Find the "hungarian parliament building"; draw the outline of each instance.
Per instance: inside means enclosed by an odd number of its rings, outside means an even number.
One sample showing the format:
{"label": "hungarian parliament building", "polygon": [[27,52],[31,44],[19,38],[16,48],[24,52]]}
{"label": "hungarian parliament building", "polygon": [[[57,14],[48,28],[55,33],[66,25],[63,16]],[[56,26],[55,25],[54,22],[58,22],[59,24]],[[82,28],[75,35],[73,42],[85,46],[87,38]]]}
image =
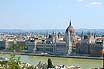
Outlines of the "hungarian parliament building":
{"label": "hungarian parliament building", "polygon": [[80,36],[78,34],[77,36],[74,28],[72,25],[71,21],[70,19],[69,25],[66,29],[64,35],[63,35],[59,33],[54,32],[46,34],[46,35],[43,36],[45,37],[33,36],[32,34],[26,35],[13,35],[11,36],[3,34],[0,34],[0,50],[6,50],[10,48],[13,48],[14,46],[14,44],[19,44],[19,46],[27,46],[27,52],[30,53],[34,53],[39,54],[46,53],[52,55],[63,55],[61,56],[70,55],[80,55],[95,56],[101,56],[103,51],[104,45],[104,37],[100,37],[96,36],[97,35],[92,33],[86,34],[85,35],[83,31]]}

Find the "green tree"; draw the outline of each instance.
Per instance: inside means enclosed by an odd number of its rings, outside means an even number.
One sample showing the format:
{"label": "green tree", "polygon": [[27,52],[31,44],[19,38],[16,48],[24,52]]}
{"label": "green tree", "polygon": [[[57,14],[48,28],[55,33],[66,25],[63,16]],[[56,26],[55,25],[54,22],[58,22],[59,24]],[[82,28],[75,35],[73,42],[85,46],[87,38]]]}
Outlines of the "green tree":
{"label": "green tree", "polygon": [[18,44],[14,44],[13,47],[13,49],[19,51],[20,49],[20,45]]}
{"label": "green tree", "polygon": [[48,68],[53,68],[52,62],[50,58],[48,58]]}
{"label": "green tree", "polygon": [[25,69],[35,69],[34,66],[30,66]]}
{"label": "green tree", "polygon": [[20,69],[19,62],[20,64],[20,57],[17,58],[17,60],[14,54],[13,53],[9,59],[8,64],[8,69]]}
{"label": "green tree", "polygon": [[0,61],[0,65],[4,68],[2,69],[7,69],[7,65],[8,61]]}
{"label": "green tree", "polygon": [[20,57],[16,58],[14,54],[12,54],[10,58],[8,59],[10,60],[4,61],[0,61],[0,65],[4,68],[2,69],[21,69],[19,65],[20,63]]}
{"label": "green tree", "polygon": [[21,45],[17,43],[16,43],[12,45],[14,46],[7,49],[8,50],[13,50],[11,51],[15,50],[16,51],[27,50],[28,47],[25,45]]}

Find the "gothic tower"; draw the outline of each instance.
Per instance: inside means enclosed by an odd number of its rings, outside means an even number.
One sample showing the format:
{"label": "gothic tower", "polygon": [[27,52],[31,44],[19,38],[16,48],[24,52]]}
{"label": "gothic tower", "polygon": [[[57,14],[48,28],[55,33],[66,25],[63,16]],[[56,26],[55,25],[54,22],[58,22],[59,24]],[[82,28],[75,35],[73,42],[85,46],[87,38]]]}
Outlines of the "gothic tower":
{"label": "gothic tower", "polygon": [[67,53],[68,51],[68,55],[72,53],[72,44],[73,38],[75,35],[75,31],[72,25],[71,26],[71,21],[70,19],[70,23],[65,32],[65,39],[64,39],[66,42],[66,44],[68,48]]}

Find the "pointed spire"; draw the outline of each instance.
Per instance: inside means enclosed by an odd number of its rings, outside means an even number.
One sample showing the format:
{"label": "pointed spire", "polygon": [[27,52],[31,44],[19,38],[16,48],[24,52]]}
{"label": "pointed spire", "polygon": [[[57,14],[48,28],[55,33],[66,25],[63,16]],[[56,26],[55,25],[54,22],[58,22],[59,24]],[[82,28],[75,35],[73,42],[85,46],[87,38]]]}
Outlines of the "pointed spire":
{"label": "pointed spire", "polygon": [[83,34],[83,30],[81,34],[82,36]]}
{"label": "pointed spire", "polygon": [[69,26],[71,26],[71,20],[70,18],[70,22]]}
{"label": "pointed spire", "polygon": [[81,35],[81,39],[84,39],[84,32],[82,31]]}

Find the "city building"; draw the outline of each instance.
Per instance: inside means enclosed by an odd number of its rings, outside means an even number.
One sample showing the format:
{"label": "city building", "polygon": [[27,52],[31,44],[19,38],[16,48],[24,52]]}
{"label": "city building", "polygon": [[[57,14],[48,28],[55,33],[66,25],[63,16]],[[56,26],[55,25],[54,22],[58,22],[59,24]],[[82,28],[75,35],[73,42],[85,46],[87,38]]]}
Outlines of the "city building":
{"label": "city building", "polygon": [[6,49],[13,48],[14,44],[14,40],[13,39],[9,39],[7,40],[6,41]]}
{"label": "city building", "polygon": [[28,46],[28,52],[30,52],[30,53],[35,51],[35,45],[36,47],[35,42],[35,38],[31,37],[27,40],[26,41],[26,46]]}
{"label": "city building", "polygon": [[[66,28],[65,33],[62,34],[61,32],[48,32],[43,34],[39,33],[35,33],[35,34],[31,32],[27,33],[29,32],[23,33],[1,33],[0,36],[0,50],[7,49],[9,49],[13,50],[13,49],[16,45],[14,44],[18,44],[18,46],[23,46],[23,47],[25,46],[28,48],[25,51],[29,53],[44,54],[59,55],[63,56],[78,55],[95,56],[101,56],[102,54],[103,49],[104,51],[103,47],[104,49],[104,37],[98,36],[97,36],[93,33],[86,32],[86,34],[83,33],[85,32],[80,33],[80,35],[76,35],[76,34],[75,30],[76,31],[72,25],[71,20],[70,21],[69,26]],[[19,52],[21,52],[20,49]],[[21,47],[17,47],[19,48]]]}
{"label": "city building", "polygon": [[102,56],[102,52],[104,47],[104,38],[102,37],[96,37],[96,36],[92,34],[93,35],[89,34],[91,35],[83,35],[83,39],[81,39],[81,40],[78,44],[77,42],[76,48],[77,46],[76,51],[76,53],[82,55],[95,56]]}
{"label": "city building", "polygon": [[5,41],[4,40],[0,40],[0,50],[5,49],[6,48],[5,43]]}

